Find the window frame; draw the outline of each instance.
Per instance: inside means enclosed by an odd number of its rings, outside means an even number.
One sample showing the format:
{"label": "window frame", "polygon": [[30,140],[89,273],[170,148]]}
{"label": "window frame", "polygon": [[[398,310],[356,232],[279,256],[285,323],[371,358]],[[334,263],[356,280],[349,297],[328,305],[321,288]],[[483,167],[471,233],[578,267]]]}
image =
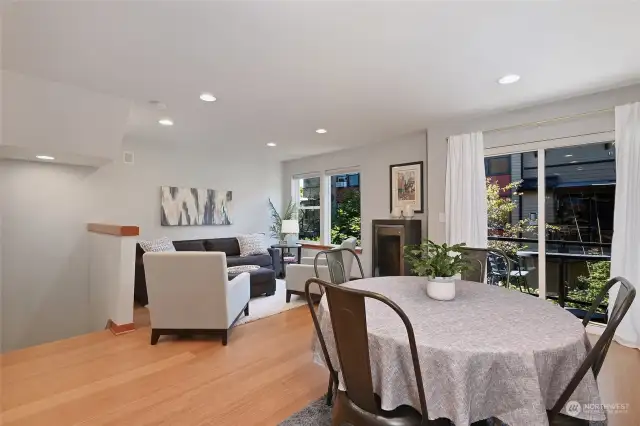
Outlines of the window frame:
{"label": "window frame", "polygon": [[[337,246],[331,243],[331,176],[358,174],[358,187],[361,193],[361,188],[362,173],[359,167],[348,167],[350,168],[326,170],[322,172],[313,172],[293,175],[291,181],[291,198],[294,202],[298,210],[298,221],[301,210],[320,210],[320,241],[298,239],[298,243],[306,245],[331,246]],[[319,206],[301,206],[300,187],[300,181],[306,179],[311,179],[314,178],[320,178],[320,198]],[[345,188],[353,188],[349,184],[350,179],[347,179]],[[362,201],[361,203],[361,224],[362,222]],[[360,239],[362,239],[362,224],[361,227],[361,234]]]}

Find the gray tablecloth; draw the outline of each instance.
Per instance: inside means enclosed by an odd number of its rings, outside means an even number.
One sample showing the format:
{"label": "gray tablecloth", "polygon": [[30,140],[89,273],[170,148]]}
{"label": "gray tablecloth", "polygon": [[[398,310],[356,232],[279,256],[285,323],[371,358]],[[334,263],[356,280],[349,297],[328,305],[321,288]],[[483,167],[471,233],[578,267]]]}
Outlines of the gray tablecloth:
{"label": "gray tablecloth", "polygon": [[[496,417],[512,426],[548,425],[546,410],[553,406],[587,354],[587,337],[581,324],[574,316],[549,302],[516,291],[472,282],[458,281],[455,300],[445,302],[429,299],[424,290],[425,279],[418,277],[380,277],[349,282],[349,287],[377,292],[393,299],[406,313],[414,326],[430,419],[446,417],[460,426],[479,420]],[[383,410],[391,410],[402,404],[420,408],[405,329],[398,315],[379,301],[368,299],[366,305],[370,352],[374,390],[380,396]],[[577,416],[593,420],[605,420],[605,415],[598,407],[601,402],[593,374],[589,371],[570,400],[589,405],[590,410]],[[339,368],[326,298],[322,298],[318,311],[320,323],[335,368]],[[314,338],[314,360],[324,365],[322,351]]]}

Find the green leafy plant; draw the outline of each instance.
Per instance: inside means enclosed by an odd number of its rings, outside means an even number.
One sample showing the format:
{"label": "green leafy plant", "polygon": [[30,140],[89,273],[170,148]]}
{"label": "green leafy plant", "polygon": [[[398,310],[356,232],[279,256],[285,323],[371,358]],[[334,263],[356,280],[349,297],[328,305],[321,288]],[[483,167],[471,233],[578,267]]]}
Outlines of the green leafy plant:
{"label": "green leafy plant", "polygon": [[463,254],[464,243],[455,245],[437,244],[430,240],[425,240],[419,245],[405,247],[405,259],[409,264],[413,272],[419,276],[434,277],[451,277],[462,272],[468,268],[468,264],[467,260]]}
{"label": "green leafy plant", "polygon": [[[512,196],[522,195],[518,190],[522,184],[522,180],[512,182],[502,187],[490,177],[486,179],[486,189],[489,236],[494,236],[514,238],[536,238],[538,234],[538,225],[530,223],[529,219],[523,219],[512,222],[511,218],[511,214],[518,206]],[[498,241],[492,240],[488,243],[489,248],[493,248],[501,250],[506,253],[512,258],[516,258],[516,252],[527,248],[527,244],[509,241]],[[547,232],[557,231],[560,228],[554,225],[546,224],[545,228]]]}
{"label": "green leafy plant", "polygon": [[360,192],[357,188],[347,191],[342,200],[336,209],[332,219],[331,240],[332,244],[338,244],[350,237],[356,237],[358,246],[360,243],[361,229]]}
{"label": "green leafy plant", "polygon": [[278,241],[284,241],[286,238],[286,234],[281,233],[283,220],[293,220],[297,218],[297,207],[295,203],[291,200],[289,202],[286,209],[282,215],[280,215],[270,199],[269,200],[270,213],[272,220],[272,224],[270,228],[270,234],[272,238],[278,239]]}
{"label": "green leafy plant", "polygon": [[[577,279],[577,287],[569,291],[567,296],[572,299],[592,303],[604,288],[610,277],[610,261],[593,262],[589,267],[590,272],[589,276],[579,276]],[[583,305],[570,302],[566,302],[565,306],[583,309],[588,309],[588,306]],[[608,305],[608,295],[604,297],[601,305]],[[598,307],[597,312],[607,313],[604,308]]]}

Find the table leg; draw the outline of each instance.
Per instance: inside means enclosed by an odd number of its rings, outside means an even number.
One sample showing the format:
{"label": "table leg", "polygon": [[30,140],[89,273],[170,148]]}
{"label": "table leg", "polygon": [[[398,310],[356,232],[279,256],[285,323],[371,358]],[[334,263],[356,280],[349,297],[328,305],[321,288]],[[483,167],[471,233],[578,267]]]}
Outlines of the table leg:
{"label": "table leg", "polygon": [[285,268],[285,250],[284,248],[280,248],[281,258],[281,278],[284,278],[286,273]]}
{"label": "table leg", "polygon": [[297,249],[297,263],[300,264],[301,262],[302,251],[302,247],[300,245]]}

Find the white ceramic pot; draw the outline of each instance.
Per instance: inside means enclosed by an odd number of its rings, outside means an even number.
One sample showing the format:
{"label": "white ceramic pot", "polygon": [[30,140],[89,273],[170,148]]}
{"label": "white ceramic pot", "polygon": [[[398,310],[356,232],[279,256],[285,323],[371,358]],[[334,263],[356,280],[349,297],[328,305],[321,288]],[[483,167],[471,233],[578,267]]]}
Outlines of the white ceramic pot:
{"label": "white ceramic pot", "polygon": [[455,277],[431,277],[427,279],[427,283],[426,287],[427,295],[433,299],[445,301],[449,300],[453,300],[455,297]]}
{"label": "white ceramic pot", "polygon": [[391,212],[391,217],[395,219],[398,219],[402,217],[402,211],[400,207],[394,207]]}

